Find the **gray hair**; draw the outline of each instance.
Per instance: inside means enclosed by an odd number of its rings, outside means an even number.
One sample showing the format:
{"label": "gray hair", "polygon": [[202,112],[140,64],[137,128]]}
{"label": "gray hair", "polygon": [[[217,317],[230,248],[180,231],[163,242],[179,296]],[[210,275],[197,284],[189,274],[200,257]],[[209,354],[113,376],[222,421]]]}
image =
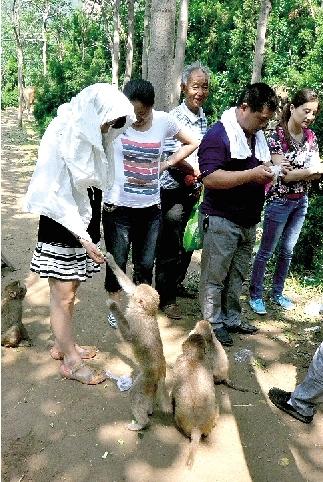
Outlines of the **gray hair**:
{"label": "gray hair", "polygon": [[181,83],[185,85],[186,85],[193,71],[200,70],[206,75],[208,82],[210,78],[211,73],[208,67],[202,65],[200,61],[197,61],[187,66],[186,65],[182,73],[181,79]]}

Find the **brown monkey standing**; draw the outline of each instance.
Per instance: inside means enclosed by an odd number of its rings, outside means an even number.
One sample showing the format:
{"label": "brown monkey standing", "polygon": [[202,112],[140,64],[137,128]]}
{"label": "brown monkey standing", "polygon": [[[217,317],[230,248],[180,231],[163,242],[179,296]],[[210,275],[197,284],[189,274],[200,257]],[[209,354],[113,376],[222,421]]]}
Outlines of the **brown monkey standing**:
{"label": "brown monkey standing", "polygon": [[206,343],[206,351],[213,373],[214,383],[218,384],[222,383],[229,387],[239,391],[246,392],[249,390],[245,388],[236,386],[229,378],[229,360],[225,351],[221,343],[217,339],[214,334],[210,323],[206,320],[201,320],[196,323],[194,328],[191,332],[192,335],[193,333],[202,335]]}
{"label": "brown monkey standing", "polygon": [[191,442],[189,452],[186,463],[190,468],[193,465],[195,453],[200,441],[201,436],[207,436],[212,430],[216,423],[219,413],[218,406],[216,401],[215,390],[212,371],[206,351],[206,343],[202,335],[196,334],[190,334],[182,345],[182,353],[176,360],[173,371],[173,377],[172,398],[175,421],[180,430],[186,435],[191,438]]}
{"label": "brown monkey standing", "polygon": [[17,347],[23,340],[25,345],[32,345],[27,331],[22,322],[22,303],[27,291],[25,285],[21,284],[20,281],[13,281],[6,285],[1,305],[1,345],[8,347]]}
{"label": "brown monkey standing", "polygon": [[136,359],[140,368],[140,373],[136,378],[131,389],[131,398],[132,412],[136,422],[128,425],[129,430],[141,430],[149,424],[149,417],[153,412],[154,402],[158,400],[161,408],[164,412],[171,412],[170,399],[165,387],[166,365],[157,319],[159,303],[159,296],[156,290],[149,285],[143,284],[136,286],[118,266],[111,254],[107,252],[106,259],[109,266],[114,273],[120,285],[128,296],[128,304],[124,315],[117,304],[111,299],[106,300],[108,307],[117,320],[123,338],[131,344]]}

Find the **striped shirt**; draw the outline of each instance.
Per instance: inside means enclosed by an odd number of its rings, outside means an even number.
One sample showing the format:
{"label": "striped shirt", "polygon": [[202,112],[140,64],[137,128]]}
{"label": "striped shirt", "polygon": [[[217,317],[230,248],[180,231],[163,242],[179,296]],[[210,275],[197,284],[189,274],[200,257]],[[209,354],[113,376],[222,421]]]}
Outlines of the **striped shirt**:
{"label": "striped shirt", "polygon": [[[191,130],[195,137],[201,140],[206,132],[207,128],[207,120],[202,108],[199,109],[198,115],[194,114],[186,105],[184,100],[179,106],[170,111],[170,115],[179,120],[182,126],[186,126]],[[174,189],[179,186],[178,182],[171,175],[167,169],[162,174],[160,178],[160,184],[163,189]],[[181,147],[181,143],[173,138],[166,138],[163,153],[163,158],[167,158]],[[198,148],[192,154],[185,159],[189,163],[193,166],[198,167],[198,160],[197,156]]]}
{"label": "striped shirt", "polygon": [[159,182],[160,162],[160,158],[163,151],[164,144],[166,137],[173,137],[181,130],[181,125],[178,120],[168,113],[152,110],[153,118],[151,127],[145,131],[139,131],[130,127],[114,141],[115,180],[111,188],[104,193],[104,202],[115,205],[136,208],[148,207],[160,203],[160,186]]}

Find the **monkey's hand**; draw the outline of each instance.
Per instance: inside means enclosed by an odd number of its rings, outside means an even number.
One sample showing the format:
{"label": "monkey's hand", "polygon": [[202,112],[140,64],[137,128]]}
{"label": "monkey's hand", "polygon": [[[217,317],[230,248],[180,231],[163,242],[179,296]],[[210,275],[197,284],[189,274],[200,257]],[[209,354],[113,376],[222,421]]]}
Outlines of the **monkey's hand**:
{"label": "monkey's hand", "polygon": [[104,255],[102,253],[92,241],[89,241],[81,238],[79,241],[84,248],[85,248],[88,255],[94,262],[99,264],[103,264],[105,261]]}

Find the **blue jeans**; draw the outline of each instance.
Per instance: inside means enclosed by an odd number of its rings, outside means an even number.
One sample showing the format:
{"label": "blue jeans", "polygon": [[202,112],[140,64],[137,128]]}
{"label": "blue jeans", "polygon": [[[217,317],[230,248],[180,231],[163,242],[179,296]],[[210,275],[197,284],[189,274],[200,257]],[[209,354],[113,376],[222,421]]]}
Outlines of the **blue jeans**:
{"label": "blue jeans", "polygon": [[[125,272],[130,248],[132,243],[132,260],[134,265],[133,274],[133,280],[135,284],[145,283],[151,285],[152,281],[157,238],[159,233],[161,218],[161,211],[159,205],[155,205],[143,208],[134,208],[110,205],[104,204],[102,219],[105,243],[107,251],[112,253],[118,266]],[[115,292],[121,289],[112,271],[107,264],[106,268],[105,289],[110,292]]]}
{"label": "blue jeans", "polygon": [[263,285],[266,266],[280,239],[280,244],[276,267],[273,279],[272,288],[272,296],[281,295],[283,291],[285,281],[291,261],[294,247],[297,241],[303,225],[307,211],[308,205],[308,199],[306,195],[298,199],[291,199],[285,198],[279,199],[275,199],[267,204],[265,211],[262,237],[260,247],[255,258],[251,277],[250,290],[250,295],[252,299],[262,298],[263,294]]}

